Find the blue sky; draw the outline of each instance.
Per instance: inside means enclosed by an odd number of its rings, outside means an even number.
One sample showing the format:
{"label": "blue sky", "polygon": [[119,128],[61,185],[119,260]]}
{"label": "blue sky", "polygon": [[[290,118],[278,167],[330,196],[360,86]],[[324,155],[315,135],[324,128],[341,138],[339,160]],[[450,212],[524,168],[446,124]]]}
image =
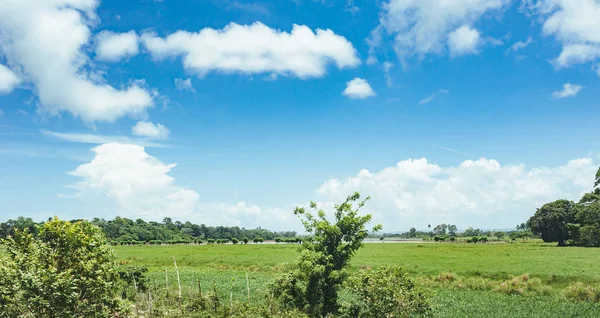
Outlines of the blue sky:
{"label": "blue sky", "polygon": [[447,222],[463,227],[506,228],[526,220],[542,203],[561,198],[576,199],[590,188],[598,165],[600,46],[600,0],[534,0],[376,1],[221,1],[9,0],[0,10],[0,209],[3,219],[26,215],[42,220],[54,214],[66,218],[123,216],[159,220],[166,216],[203,223],[295,230],[299,225],[291,213],[294,206],[316,199],[325,209],[354,191],[373,197],[368,209],[387,231]]}

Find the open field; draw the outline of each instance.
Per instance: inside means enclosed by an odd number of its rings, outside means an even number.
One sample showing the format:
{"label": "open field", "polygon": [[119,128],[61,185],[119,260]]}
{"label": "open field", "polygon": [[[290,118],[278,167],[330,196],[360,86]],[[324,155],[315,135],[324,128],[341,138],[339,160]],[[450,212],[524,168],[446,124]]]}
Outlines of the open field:
{"label": "open field", "polygon": [[[600,305],[591,303],[566,301],[561,296],[562,289],[577,281],[600,286],[600,249],[571,247],[559,248],[548,244],[526,243],[500,244],[365,244],[352,261],[352,271],[364,267],[376,267],[384,265],[400,265],[417,277],[431,279],[443,272],[452,272],[461,277],[479,277],[498,283],[513,276],[526,273],[539,279],[552,290],[548,295],[540,296],[507,295],[484,290],[457,290],[436,286],[435,313],[438,317],[546,317],[552,316],[575,317],[592,317],[600,315]],[[151,283],[161,287],[165,285],[165,268],[169,277],[170,290],[176,291],[177,285],[173,262],[175,256],[180,271],[182,284],[187,291],[198,287],[198,279],[205,289],[213,284],[226,297],[232,289],[234,299],[244,300],[247,296],[246,273],[248,277],[252,301],[258,301],[264,297],[265,285],[284,270],[284,262],[292,263],[297,255],[297,245],[250,245],[237,245],[119,246],[114,249],[121,264],[147,266],[150,270]]]}

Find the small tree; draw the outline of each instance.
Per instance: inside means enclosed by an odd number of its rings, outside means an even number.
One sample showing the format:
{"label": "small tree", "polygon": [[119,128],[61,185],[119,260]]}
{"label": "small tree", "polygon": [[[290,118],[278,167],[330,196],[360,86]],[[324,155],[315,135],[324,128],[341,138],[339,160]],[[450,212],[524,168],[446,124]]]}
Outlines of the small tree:
{"label": "small tree", "polygon": [[[350,259],[359,248],[363,246],[363,240],[369,235],[365,225],[371,221],[371,215],[359,216],[359,211],[368,199],[359,202],[360,195],[356,193],[347,198],[343,203],[335,206],[335,223],[330,222],[326,217],[326,213],[322,210],[318,210],[315,202],[310,202],[310,207],[316,211],[316,216],[306,212],[304,208],[296,208],[294,213],[300,217],[307,232],[312,234],[312,238],[304,241],[298,261],[293,267],[293,271],[278,279],[271,287],[272,293],[287,305],[306,310],[309,315],[315,317],[324,317],[338,312],[340,306],[338,302],[338,291],[347,277],[346,268]],[[381,229],[381,225],[376,225],[371,232],[377,232]],[[358,207],[354,209],[354,203],[358,201]]]}
{"label": "small tree", "polygon": [[247,244],[249,241],[250,240],[246,237],[244,237],[243,240],[244,244]]}
{"label": "small tree", "polygon": [[234,237],[234,238],[231,239],[231,241],[234,245],[239,243],[239,240],[238,239]]}

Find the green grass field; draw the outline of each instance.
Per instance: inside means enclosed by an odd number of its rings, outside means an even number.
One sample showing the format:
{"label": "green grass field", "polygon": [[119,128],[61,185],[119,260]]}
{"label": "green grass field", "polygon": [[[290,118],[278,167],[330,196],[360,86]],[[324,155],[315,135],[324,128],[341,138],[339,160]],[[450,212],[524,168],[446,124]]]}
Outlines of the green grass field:
{"label": "green grass field", "polygon": [[[527,273],[532,277],[539,278],[554,291],[551,295],[530,297],[517,295],[506,295],[487,291],[465,290],[458,291],[436,287],[435,306],[435,317],[600,317],[600,305],[591,303],[567,301],[560,297],[562,290],[568,285],[578,281],[593,285],[600,286],[600,249],[568,247],[561,248],[546,244],[523,243],[507,244],[462,244],[437,243],[385,244],[365,244],[352,261],[352,270],[367,267],[376,267],[384,265],[400,265],[417,277],[433,277],[443,272],[452,272],[462,277],[481,277],[500,282],[512,276]],[[232,290],[235,299],[244,300],[247,296],[246,274],[251,291],[251,301],[260,301],[264,295],[266,285],[275,277],[284,271],[284,264],[293,262],[297,255],[298,245],[231,245],[121,246],[115,247],[115,252],[122,265],[142,265],[150,268],[151,285],[164,286],[166,268],[171,291],[178,289],[172,258],[177,260],[182,284],[186,292],[197,289],[198,280],[204,289],[213,284],[225,296]]]}

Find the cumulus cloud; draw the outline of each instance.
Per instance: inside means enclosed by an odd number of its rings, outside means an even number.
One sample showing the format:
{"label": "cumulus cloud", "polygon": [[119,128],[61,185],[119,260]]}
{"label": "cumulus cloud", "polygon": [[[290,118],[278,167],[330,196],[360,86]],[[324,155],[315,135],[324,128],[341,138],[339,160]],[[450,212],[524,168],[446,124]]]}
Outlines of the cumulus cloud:
{"label": "cumulus cloud", "polygon": [[297,228],[297,222],[293,215],[291,207],[285,211],[278,208],[264,208],[243,202],[231,204],[218,202],[201,202],[201,196],[195,191],[177,184],[175,180],[169,173],[175,168],[177,164],[167,164],[148,154],[143,146],[119,143],[108,143],[93,148],[94,157],[91,161],[77,167],[70,175],[77,177],[79,181],[69,186],[76,191],[74,195],[63,195],[63,197],[74,198],[88,202],[95,200],[101,200],[103,206],[121,216],[132,218],[142,218],[150,220],[160,220],[166,216],[176,219],[215,225],[267,227],[271,229],[282,229]]}
{"label": "cumulus cloud", "polygon": [[139,51],[138,38],[136,32],[132,30],[126,33],[116,33],[109,31],[101,31],[96,37],[97,44],[96,45],[96,59],[104,61],[114,62],[126,58],[137,55]]}
{"label": "cumulus cloud", "polygon": [[448,36],[448,46],[451,56],[457,56],[469,54],[476,54],[481,41],[479,31],[470,27],[466,25],[464,25],[451,32]]}
{"label": "cumulus cloud", "polygon": [[562,50],[560,54],[553,62],[556,68],[564,68],[579,64],[591,62],[597,64],[600,59],[600,34],[598,31],[600,28],[600,2],[595,0],[582,0],[578,1],[566,0],[525,0],[526,6],[530,11],[539,15],[543,22],[543,33],[547,36],[554,36],[562,45]]}
{"label": "cumulus cloud", "polygon": [[556,99],[571,97],[573,97],[577,95],[583,88],[583,86],[569,83],[564,83],[561,90],[553,92],[552,97]]}
{"label": "cumulus cloud", "polygon": [[140,121],[132,127],[132,132],[134,135],[152,138],[162,139],[166,139],[170,132],[168,128],[163,125],[159,124],[155,124],[151,122],[145,121]]}
{"label": "cumulus cloud", "polygon": [[354,67],[361,63],[352,44],[346,39],[330,30],[317,29],[315,33],[308,26],[293,25],[291,32],[285,32],[271,28],[259,22],[249,25],[242,25],[231,23],[222,29],[205,28],[196,33],[184,31],[178,31],[164,38],[148,33],[142,35],[142,42],[155,59],[181,56],[183,60],[183,65],[185,69],[198,75],[203,76],[210,72],[217,71],[228,73],[242,73],[246,74],[273,73],[281,75],[290,75],[302,78],[323,76],[326,72],[327,65],[334,64],[339,68]]}
{"label": "cumulus cloud", "polygon": [[364,99],[370,97],[377,95],[376,94],[369,84],[365,79],[358,78],[354,78],[353,80],[347,82],[346,87],[342,94],[352,99]]}
{"label": "cumulus cloud", "polygon": [[[450,49],[468,48],[467,52],[473,52],[474,46],[479,43],[479,32],[473,29],[460,29],[464,26],[474,25],[484,14],[491,12],[500,12],[511,0],[465,0],[443,1],[399,0],[389,0],[383,3],[379,26],[373,30],[368,41],[370,48],[369,60],[374,61],[377,46],[382,45],[384,35],[393,36],[394,50],[402,62],[406,65],[409,59],[415,56],[420,59],[429,54],[442,54],[446,51],[445,44],[452,45]],[[454,39],[449,41],[450,34],[454,34]]]}
{"label": "cumulus cloud", "polygon": [[561,166],[553,167],[527,168],[523,165],[501,165],[498,161],[483,158],[478,160],[467,160],[456,166],[445,167],[430,162],[425,158],[405,160],[376,172],[361,170],[356,176],[345,179],[330,179],[323,183],[317,191],[329,201],[338,202],[350,193],[357,191],[364,195],[369,195],[374,199],[364,208],[373,213],[375,223],[383,223],[387,231],[408,229],[413,226],[421,229],[428,224],[454,223],[462,227],[473,226],[491,228],[511,228],[525,220],[534,213],[536,208],[547,202],[562,198],[577,200],[585,192],[590,190],[597,165],[589,158],[574,159]]}
{"label": "cumulus cloud", "polygon": [[22,80],[30,82],[34,85],[40,104],[38,111],[52,115],[57,115],[62,112],[67,112],[86,121],[113,121],[121,116],[141,114],[154,103],[152,95],[137,81],[119,89],[105,83],[98,73],[91,70],[88,56],[84,50],[89,43],[91,35],[90,26],[98,20],[95,13],[99,0],[54,0],[50,1],[30,0],[4,0],[0,8],[0,50],[10,63],[18,67],[23,76]]}
{"label": "cumulus cloud", "polygon": [[12,91],[20,82],[20,80],[15,73],[5,66],[1,64],[0,65],[0,94],[6,94],[12,92]]}
{"label": "cumulus cloud", "polygon": [[185,79],[177,78],[174,80],[175,86],[178,90],[191,92],[195,92],[195,90],[191,82],[191,78]]}

